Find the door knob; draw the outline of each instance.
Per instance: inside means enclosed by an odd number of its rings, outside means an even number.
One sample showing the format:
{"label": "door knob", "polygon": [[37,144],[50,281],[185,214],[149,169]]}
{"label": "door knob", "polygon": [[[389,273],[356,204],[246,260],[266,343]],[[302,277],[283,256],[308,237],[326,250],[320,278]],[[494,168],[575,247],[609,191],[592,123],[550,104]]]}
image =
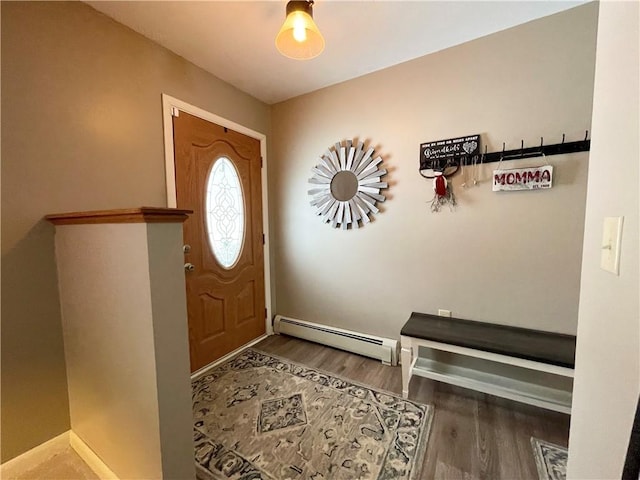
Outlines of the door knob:
{"label": "door knob", "polygon": [[185,270],[190,272],[195,270],[195,266],[193,264],[189,263],[185,263],[184,266]]}

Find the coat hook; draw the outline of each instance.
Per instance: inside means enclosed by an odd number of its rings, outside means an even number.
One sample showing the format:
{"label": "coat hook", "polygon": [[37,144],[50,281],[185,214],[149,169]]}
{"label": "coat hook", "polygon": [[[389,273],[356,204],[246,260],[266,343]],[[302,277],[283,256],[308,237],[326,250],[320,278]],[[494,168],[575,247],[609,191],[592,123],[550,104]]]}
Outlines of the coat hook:
{"label": "coat hook", "polygon": [[540,146],[541,150],[543,147],[543,137],[541,137],[541,141]]}
{"label": "coat hook", "polygon": [[587,141],[588,137],[588,135],[589,131],[587,129],[585,132],[585,139],[583,140]]}
{"label": "coat hook", "polygon": [[506,152],[505,151],[505,142],[503,142],[503,146],[502,153]]}
{"label": "coat hook", "polygon": [[565,142],[565,135],[563,132],[562,140],[562,144],[566,143]]}
{"label": "coat hook", "polygon": [[520,157],[523,157],[524,144],[524,140],[521,139],[521,148]]}

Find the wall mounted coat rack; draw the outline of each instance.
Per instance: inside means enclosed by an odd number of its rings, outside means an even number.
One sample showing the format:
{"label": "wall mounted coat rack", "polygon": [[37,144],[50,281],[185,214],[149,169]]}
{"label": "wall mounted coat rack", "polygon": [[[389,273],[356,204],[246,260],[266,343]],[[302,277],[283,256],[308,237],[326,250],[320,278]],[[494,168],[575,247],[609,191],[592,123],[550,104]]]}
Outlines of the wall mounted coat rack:
{"label": "wall mounted coat rack", "polygon": [[480,159],[480,163],[487,163],[496,162],[502,160],[516,160],[522,158],[532,158],[532,157],[574,153],[590,150],[590,141],[588,138],[588,131],[586,131],[584,140],[565,143],[565,134],[561,143],[544,145],[544,140],[542,136],[540,146],[524,148],[524,141],[521,142],[521,148],[512,150],[504,150],[505,145],[503,142],[503,150],[501,151],[486,153],[486,147],[484,152]]}
{"label": "wall mounted coat rack", "polygon": [[505,150],[505,142],[501,151],[487,152],[487,147],[485,146],[484,153],[473,155],[458,155],[444,159],[442,158],[436,159],[430,162],[423,158],[420,159],[420,174],[426,178],[434,178],[436,172],[444,172],[444,176],[450,176],[457,172],[460,165],[466,166],[480,164],[529,158],[581,152],[590,150],[590,140],[587,138],[589,133],[587,129],[584,140],[571,142],[565,142],[565,136],[563,133],[563,138],[561,143],[545,145],[543,136],[540,140],[540,145],[533,147],[524,148],[524,141],[521,141],[521,145],[520,149]]}

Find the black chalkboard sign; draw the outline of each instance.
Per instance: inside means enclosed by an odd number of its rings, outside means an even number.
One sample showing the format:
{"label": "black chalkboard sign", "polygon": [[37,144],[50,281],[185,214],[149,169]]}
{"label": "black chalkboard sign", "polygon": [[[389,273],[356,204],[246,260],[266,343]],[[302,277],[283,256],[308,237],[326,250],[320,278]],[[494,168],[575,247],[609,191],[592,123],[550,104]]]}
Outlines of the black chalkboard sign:
{"label": "black chalkboard sign", "polygon": [[437,172],[437,171],[444,172],[447,176],[454,173],[463,157],[469,158],[479,154],[480,146],[480,134],[462,137],[423,143],[420,146],[420,171],[427,170]]}

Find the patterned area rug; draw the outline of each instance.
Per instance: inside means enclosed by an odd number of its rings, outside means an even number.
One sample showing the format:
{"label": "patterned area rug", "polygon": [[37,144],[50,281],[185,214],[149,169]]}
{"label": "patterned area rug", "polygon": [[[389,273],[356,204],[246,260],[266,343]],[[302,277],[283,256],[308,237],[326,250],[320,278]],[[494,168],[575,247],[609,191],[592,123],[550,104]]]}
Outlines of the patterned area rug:
{"label": "patterned area rug", "polygon": [[310,368],[249,348],[192,382],[197,473],[199,479],[269,480],[336,480],[343,479],[414,480],[419,477],[433,415],[433,407],[400,398],[319,370]]}
{"label": "patterned area rug", "polygon": [[538,439],[532,437],[531,441],[540,480],[566,480],[566,473],[568,453],[567,449],[563,447]]}

